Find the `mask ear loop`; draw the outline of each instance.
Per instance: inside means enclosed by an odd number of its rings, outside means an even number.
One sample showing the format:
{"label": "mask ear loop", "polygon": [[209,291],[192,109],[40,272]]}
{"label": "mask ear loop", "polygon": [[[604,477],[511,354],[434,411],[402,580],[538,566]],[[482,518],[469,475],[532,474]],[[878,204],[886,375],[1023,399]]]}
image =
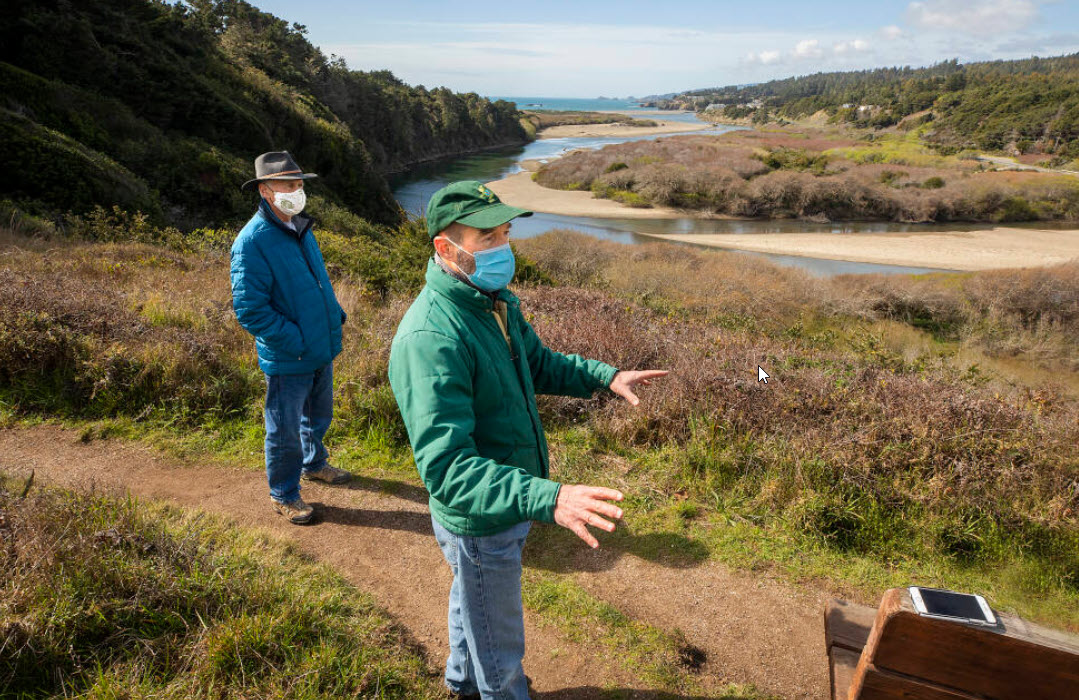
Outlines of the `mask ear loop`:
{"label": "mask ear loop", "polygon": [[444,240],[445,240],[462,252],[466,254],[475,259],[475,255],[467,251],[457,244],[451,239],[445,236],[439,236]]}

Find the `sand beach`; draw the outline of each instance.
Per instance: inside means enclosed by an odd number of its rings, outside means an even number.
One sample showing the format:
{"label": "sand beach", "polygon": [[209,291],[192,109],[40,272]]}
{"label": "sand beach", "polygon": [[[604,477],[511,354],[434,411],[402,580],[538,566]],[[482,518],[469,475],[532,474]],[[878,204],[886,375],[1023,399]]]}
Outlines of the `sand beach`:
{"label": "sand beach", "polygon": [[[871,263],[970,271],[978,270],[1051,265],[1079,259],[1079,230],[1052,230],[987,226],[986,230],[885,233],[828,233],[806,232],[745,234],[647,234],[657,239],[754,252]],[[697,213],[662,207],[633,208],[611,200],[594,198],[591,192],[556,190],[542,187],[531,180],[532,173],[526,171],[489,183],[489,187],[506,203],[536,211],[571,216],[629,219],[667,219],[701,216]]]}
{"label": "sand beach", "polygon": [[545,128],[538,132],[537,138],[542,139],[567,138],[615,138],[693,132],[714,128],[714,124],[703,122],[698,123],[681,121],[675,121],[653,120],[657,122],[657,126],[631,126],[617,123],[601,124],[562,125]]}

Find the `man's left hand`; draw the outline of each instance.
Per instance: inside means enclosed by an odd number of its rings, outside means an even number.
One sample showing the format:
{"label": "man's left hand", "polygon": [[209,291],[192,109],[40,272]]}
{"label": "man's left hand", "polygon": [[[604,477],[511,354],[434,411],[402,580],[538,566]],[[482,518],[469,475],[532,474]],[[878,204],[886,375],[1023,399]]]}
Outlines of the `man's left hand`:
{"label": "man's left hand", "polygon": [[639,405],[640,400],[634,392],[633,387],[639,384],[646,386],[651,384],[652,380],[665,376],[670,373],[665,370],[646,370],[642,371],[619,371],[614,377],[609,386],[611,391],[627,400],[633,406]]}

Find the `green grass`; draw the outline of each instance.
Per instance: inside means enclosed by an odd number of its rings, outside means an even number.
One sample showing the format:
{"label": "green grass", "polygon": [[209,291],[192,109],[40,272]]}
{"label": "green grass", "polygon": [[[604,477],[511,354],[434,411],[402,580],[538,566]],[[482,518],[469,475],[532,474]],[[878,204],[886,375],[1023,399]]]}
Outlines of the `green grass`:
{"label": "green grass", "polygon": [[[523,583],[523,596],[526,607],[537,613],[545,624],[553,625],[570,639],[592,648],[602,649],[608,658],[614,658],[626,668],[657,689],[674,693],[699,692],[701,683],[698,673],[699,666],[706,660],[703,652],[689,644],[680,631],[665,632],[651,625],[628,617],[614,606],[597,598],[573,581],[571,575],[561,575],[527,569]],[[712,696],[735,699],[754,700],[768,697],[749,685],[728,685]]]}
{"label": "green grass", "polygon": [[420,651],[366,593],[358,591],[325,566],[316,564],[293,547],[260,534],[243,531],[200,513],[164,506],[35,487],[25,500],[18,497],[23,482],[0,474],[0,530],[7,544],[2,555],[0,610],[0,681],[10,697],[174,698],[439,698],[444,696],[437,672],[428,666]]}
{"label": "green grass", "polygon": [[[1070,502],[1051,487],[1076,472],[1069,460],[1075,401],[1059,391],[1061,373],[1048,371],[1012,386],[951,356],[975,351],[1035,368],[1037,362],[1065,363],[1073,355],[1075,307],[1060,303],[1075,288],[1070,268],[895,280],[872,277],[819,281],[757,261],[659,246],[621,247],[563,235],[522,242],[539,278],[559,282],[517,288],[539,335],[556,347],[610,360],[620,367],[671,365],[675,374],[647,390],[641,408],[631,410],[615,402],[542,400],[557,481],[617,486],[627,494],[625,524],[602,544],[649,561],[687,568],[710,559],[873,603],[887,587],[916,583],[983,592],[993,605],[1054,626],[1079,629],[1078,547]],[[142,441],[184,459],[214,459],[262,470],[261,384],[251,340],[231,319],[223,259],[171,245],[34,241],[9,237],[0,283],[0,374],[0,426],[61,420],[88,441],[109,438]],[[389,494],[417,496],[418,480],[384,369],[389,340],[410,296],[386,284],[371,285],[396,265],[374,248],[358,255],[344,237],[326,237],[337,264],[335,287],[350,313],[344,351],[335,364],[335,421],[326,439],[334,461]],[[694,674],[678,664],[679,634],[628,617],[543,563],[581,545],[561,528],[548,527],[533,534],[546,553],[527,563],[529,606],[556,628],[572,616],[589,622],[602,649],[633,662],[659,688],[693,688]],[[758,357],[778,381],[765,394],[734,381],[746,357]],[[415,230],[377,242],[398,250],[400,260],[419,259]],[[131,672],[120,680],[137,688],[146,679]],[[111,222],[101,235],[122,235],[122,223]]]}
{"label": "green grass", "polygon": [[873,134],[871,138],[865,145],[827,150],[825,154],[842,156],[856,163],[878,163],[930,168],[959,169],[962,163],[956,156],[944,156],[931,148],[921,139],[922,131],[914,130],[906,133],[887,133]]}

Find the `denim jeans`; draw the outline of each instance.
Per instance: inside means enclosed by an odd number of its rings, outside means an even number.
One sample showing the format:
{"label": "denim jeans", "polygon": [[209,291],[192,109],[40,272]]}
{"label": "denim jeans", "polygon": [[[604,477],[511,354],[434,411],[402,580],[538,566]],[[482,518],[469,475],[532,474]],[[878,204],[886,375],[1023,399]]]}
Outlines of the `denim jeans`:
{"label": "denim jeans", "polygon": [[450,653],[447,663],[445,681],[450,690],[462,694],[480,693],[484,700],[528,700],[527,683],[522,664],[525,649],[521,579],[522,572],[521,555],[531,522],[520,523],[501,533],[484,537],[457,536],[432,519],[436,539],[454,575],[450,593],[448,618]]}
{"label": "denim jeans", "polygon": [[322,442],[332,420],[333,398],[332,393],[333,383],[332,362],[312,373],[293,375],[266,375],[267,389],[264,415],[266,432],[265,445],[266,468],[271,497],[278,502],[289,502],[299,497],[301,472],[316,471],[326,464],[328,454]]}

